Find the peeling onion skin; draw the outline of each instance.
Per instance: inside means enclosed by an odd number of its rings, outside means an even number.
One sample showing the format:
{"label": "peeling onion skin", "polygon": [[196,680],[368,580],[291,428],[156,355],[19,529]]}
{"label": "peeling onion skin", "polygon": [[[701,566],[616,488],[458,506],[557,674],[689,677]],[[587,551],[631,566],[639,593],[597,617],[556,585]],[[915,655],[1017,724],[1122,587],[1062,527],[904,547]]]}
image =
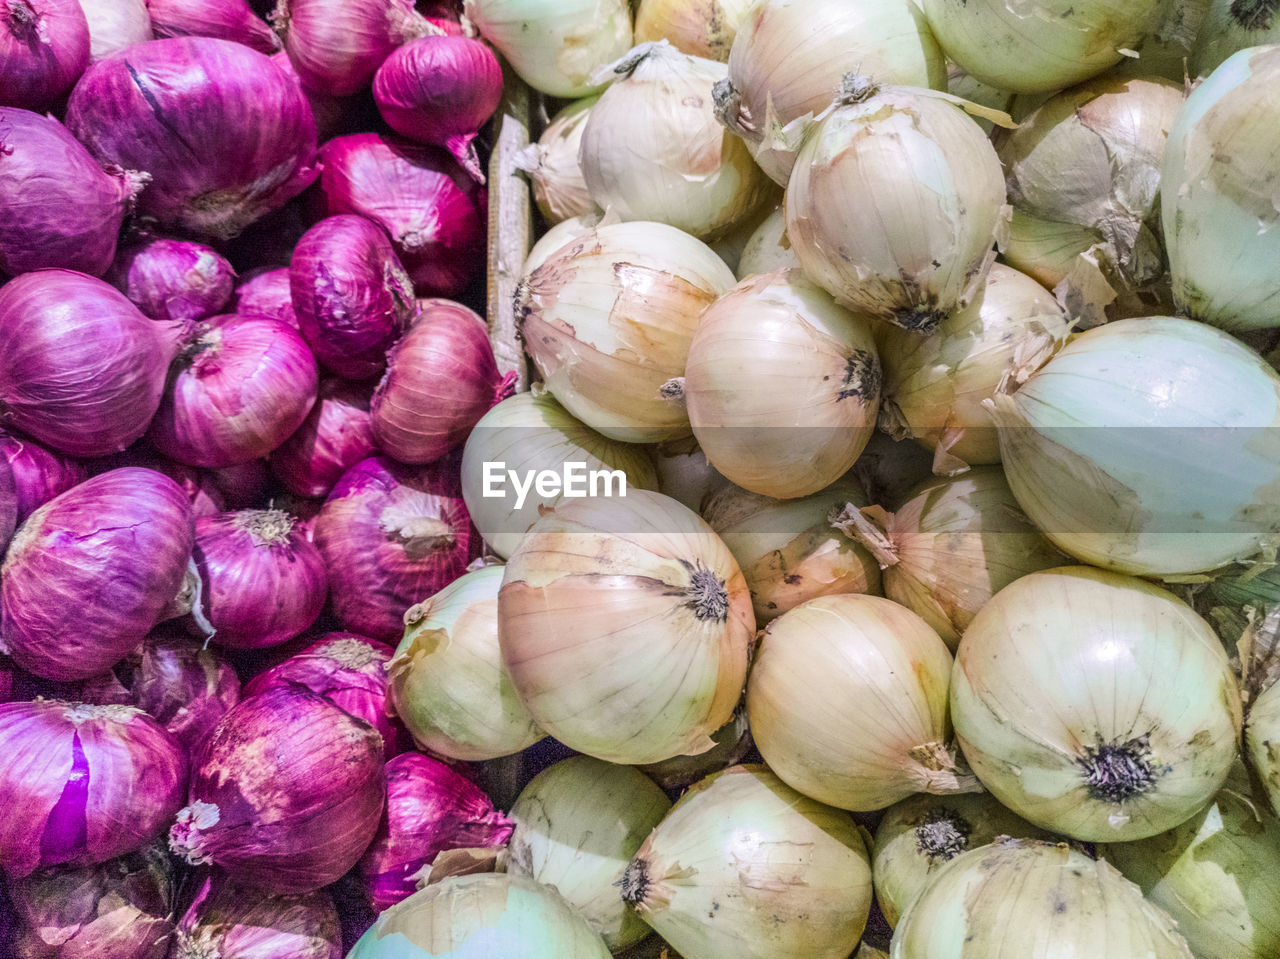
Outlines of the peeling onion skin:
{"label": "peeling onion skin", "polygon": [[338,912],[330,893],[323,889],[297,895],[263,895],[260,890],[238,885],[233,875],[219,874],[205,879],[191,905],[178,924],[170,959],[206,959],[212,955],[222,959],[341,959],[341,932]]}
{"label": "peeling onion skin", "polygon": [[0,105],[41,109],[51,107],[77,80],[90,62],[90,36],[87,18],[77,0],[8,0],[0,14]]}
{"label": "peeling onion skin", "polygon": [[235,274],[229,262],[212,248],[202,244],[160,237],[120,250],[107,278],[148,316],[157,320],[200,320],[219,312],[231,296]]}
{"label": "peeling onion skin", "polygon": [[79,0],[87,19],[89,32],[91,62],[95,62],[136,44],[154,39],[146,0]]}

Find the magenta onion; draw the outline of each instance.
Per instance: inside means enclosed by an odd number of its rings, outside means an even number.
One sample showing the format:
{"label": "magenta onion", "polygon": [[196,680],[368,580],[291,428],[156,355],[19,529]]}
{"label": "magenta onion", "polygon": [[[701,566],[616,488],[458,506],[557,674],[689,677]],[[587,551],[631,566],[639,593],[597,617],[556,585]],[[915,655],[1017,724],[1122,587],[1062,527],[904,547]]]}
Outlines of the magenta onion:
{"label": "magenta onion", "polygon": [[154,218],[162,229],[175,229],[226,240],[305,189],[319,174],[315,162],[316,132],[311,110],[298,85],[275,66],[268,57],[236,42],[204,37],[185,37],[147,41],[91,65],[72,92],[65,117],[69,128],[100,162],[151,174],[152,179],[138,201],[139,212]]}
{"label": "magenta onion", "polygon": [[493,806],[488,797],[475,785],[442,762],[418,753],[404,753],[388,761],[386,768],[388,794],[386,808],[376,837],[357,866],[374,909],[382,911],[416,892],[416,874],[441,852],[449,849],[497,847],[507,843],[515,824]]}
{"label": "magenta onion", "polygon": [[0,556],[7,548],[20,520],[20,501],[14,472],[7,460],[0,460]]}
{"label": "magenta onion", "polygon": [[297,329],[299,325],[291,300],[290,283],[290,272],[288,267],[272,267],[250,272],[235,289],[229,307],[229,312],[245,315],[263,315],[281,321]]}
{"label": "magenta onion", "polygon": [[[14,481],[17,504],[17,522],[22,523],[35,509],[88,478],[88,468],[82,463],[54,452],[34,441],[17,435],[0,433],[0,451],[8,465]],[[0,496],[0,513],[4,510]]]}
{"label": "magenta onion", "polygon": [[0,778],[0,842],[0,865],[10,877],[25,877],[38,868],[55,865],[88,866],[131,852],[161,834],[181,805],[186,786],[187,753],[178,741],[152,718],[134,707],[93,705],[50,700],[0,705],[0,754],[5,757],[5,775]]}
{"label": "magenta onion", "polygon": [[424,303],[419,318],[389,355],[387,371],[372,398],[371,417],[373,433],[381,450],[403,463],[429,463],[463,442],[480,418],[494,405],[511,394],[514,380],[499,373],[485,322],[466,306],[446,300],[431,300]]}
{"label": "magenta onion", "polygon": [[229,262],[212,248],[194,242],[156,237],[119,251],[106,279],[123,292],[146,316],[159,320],[198,320],[215,314],[227,303],[233,289],[235,273]]}
{"label": "magenta onion", "polygon": [[274,892],[295,894],[312,891],[332,882],[354,866],[373,838],[385,803],[383,745],[377,731],[323,697],[299,686],[272,689],[244,699],[224,717],[194,759],[189,805],[182,809],[169,833],[171,850],[195,864],[210,862],[230,870],[242,882]]}
{"label": "magenta onion", "polygon": [[326,497],[346,470],[377,452],[370,411],[371,389],[368,384],[354,384],[344,380],[332,378],[320,382],[317,401],[304,423],[271,455],[271,468],[276,477],[291,491],[302,498]]}
{"label": "magenta onion", "polygon": [[487,242],[486,193],[445,150],[371,132],[335,138],[321,148],[322,167],[321,190],[329,214],[355,213],[376,222],[386,230],[419,295],[452,296],[460,294],[483,267]]}
{"label": "magenta onion", "polygon": [[392,648],[383,643],[353,633],[333,632],[324,635],[312,645],[253,678],[245,687],[245,696],[254,695],[271,689],[296,683],[324,696],[350,714],[371,724],[383,738],[385,757],[390,758],[408,748],[408,733],[387,704],[387,681],[385,668],[393,653]]}
{"label": "magenta onion", "polygon": [[291,298],[302,333],[318,360],[333,372],[352,381],[378,376],[386,367],[386,351],[400,338],[417,311],[412,284],[400,263],[386,234],[374,223],[360,216],[342,215],[325,218],[305,233],[296,247],[290,267]]}
{"label": "magenta onion", "polygon": [[16,532],[0,571],[0,646],[20,667],[47,679],[66,681],[83,679],[111,668],[141,642],[179,590],[193,549],[194,527],[189,501],[179,485],[156,471],[124,467],[95,476],[37,509]]}
{"label": "magenta onion", "polygon": [[150,429],[149,438],[159,452],[187,465],[214,468],[231,466],[267,455],[299,427],[315,402],[318,379],[315,359],[296,329],[266,317],[225,314],[200,323],[184,351],[175,362],[175,370]]}
{"label": "magenta onion", "polygon": [[355,101],[354,97],[339,97],[304,86],[287,54],[282,50],[271,56],[271,61],[296,84],[311,107],[318,135],[321,140],[327,139],[337,130]]}
{"label": "magenta onion", "polygon": [[266,22],[254,13],[245,0],[147,0],[154,35],[161,38],[188,36],[213,37],[236,42],[266,54],[272,54],[281,49],[280,39]]}
{"label": "magenta onion", "polygon": [[145,0],[80,0],[80,5],[87,19],[90,42],[90,61],[96,61],[125,49],[135,44],[153,39],[150,17]]}
{"label": "magenta onion", "polygon": [[238,887],[233,877],[219,875],[205,879],[192,904],[180,922],[169,959],[342,959],[340,923],[334,901],[326,889],[303,894],[263,896],[259,891]]}
{"label": "magenta onion", "polygon": [[430,36],[412,41],[392,52],[378,69],[373,81],[373,95],[383,119],[397,132],[416,141],[444,146],[477,181],[485,180],[473,143],[479,129],[497,109],[504,88],[501,68],[495,55],[485,43],[465,36]]}
{"label": "magenta onion", "polygon": [[170,330],[144,316],[124,295],[102,280],[67,270],[47,270],[24,274],[0,288],[0,424],[20,429],[60,452],[79,456],[96,456],[121,451],[142,435],[157,410],[176,343]]}
{"label": "magenta onion", "polygon": [[293,517],[279,509],[237,511],[197,520],[194,555],[202,579],[204,612],[215,631],[213,641],[228,649],[254,649],[277,645],[302,633],[318,618],[326,598],[327,578],[323,560],[315,546],[296,529]]}
{"label": "magenta onion", "polygon": [[5,225],[0,237],[0,271],[13,275],[46,268],[63,268],[99,276],[107,269],[116,253],[117,235],[124,217],[147,178],[115,168],[103,170],[85,147],[57,120],[21,109],[0,108],[0,217]]}
{"label": "magenta onion", "polygon": [[90,63],[90,39],[87,19],[77,0],[0,0],[0,105],[40,108],[51,105],[74,84]]}

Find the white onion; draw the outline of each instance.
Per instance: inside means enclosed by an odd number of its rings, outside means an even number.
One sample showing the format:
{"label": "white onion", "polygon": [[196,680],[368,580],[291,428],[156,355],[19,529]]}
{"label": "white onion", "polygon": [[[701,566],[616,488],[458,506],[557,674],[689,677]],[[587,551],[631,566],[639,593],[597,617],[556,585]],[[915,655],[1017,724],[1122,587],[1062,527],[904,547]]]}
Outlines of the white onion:
{"label": "white onion", "polygon": [[1280,684],[1273,683],[1251,702],[1245,732],[1246,753],[1261,782],[1273,811],[1280,810],[1280,746],[1280,688]]}
{"label": "white onion", "polygon": [[705,0],[699,3],[691,3],[686,0],[640,0],[636,11],[635,36],[637,43],[652,40],[667,39],[678,49],[691,55],[723,62],[727,60],[737,31],[756,0]]}
{"label": "white onion", "polygon": [[1009,265],[1031,277],[1047,288],[1053,289],[1071,274],[1078,257],[1100,241],[1098,235],[1091,229],[1072,224],[1057,222],[1037,217],[1015,207],[1010,218],[1008,236],[1001,250],[1001,258]]}
{"label": "white onion", "polygon": [[786,225],[784,207],[780,203],[756,228],[747,240],[741,252],[735,273],[740,281],[752,275],[787,269],[799,269],[799,263],[791,249],[786,233]]}
{"label": "white onion", "polygon": [[529,174],[535,202],[544,219],[552,225],[567,219],[601,213],[600,209],[591,197],[584,179],[578,157],[582,135],[591,110],[600,97],[596,95],[576,100],[562,108],[550,121],[536,143],[531,144],[515,156],[515,165]]}
{"label": "white onion", "polygon": [[529,275],[555,253],[565,246],[572,240],[604,222],[603,215],[598,212],[566,218],[553,225],[534,242],[526,256],[522,269],[522,275]]}

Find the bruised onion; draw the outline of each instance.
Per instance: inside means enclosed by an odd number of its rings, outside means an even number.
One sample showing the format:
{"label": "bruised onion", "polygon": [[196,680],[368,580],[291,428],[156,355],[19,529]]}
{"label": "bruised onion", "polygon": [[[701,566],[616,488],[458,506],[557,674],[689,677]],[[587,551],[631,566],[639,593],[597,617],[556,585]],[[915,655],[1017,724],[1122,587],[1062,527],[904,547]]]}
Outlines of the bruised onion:
{"label": "bruised onion", "polygon": [[119,251],[107,279],[119,288],[148,316],[157,320],[198,320],[215,314],[225,305],[231,294],[235,275],[230,263],[209,246],[192,242],[158,237]]}
{"label": "bruised onion", "polygon": [[7,0],[0,12],[0,105],[43,108],[50,106],[74,84],[88,65],[90,56],[90,37],[87,19],[77,0]]}
{"label": "bruised onion", "polygon": [[279,38],[266,22],[256,15],[245,0],[146,0],[154,34],[159,38],[189,36],[215,37],[243,44],[265,54],[273,54],[282,47]]}
{"label": "bruised onion", "polygon": [[371,387],[367,384],[355,384],[335,378],[321,380],[316,403],[300,427],[271,454],[271,469],[275,476],[292,492],[302,497],[322,497],[327,495],[346,470],[378,451],[370,411]]}
{"label": "bruised onion", "polygon": [[260,891],[240,886],[232,875],[221,874],[205,879],[189,908],[178,924],[168,959],[342,959],[339,913],[329,892],[322,889],[298,895],[263,895]]}
{"label": "bruised onion", "polygon": [[181,805],[187,781],[187,753],[180,743],[152,718],[136,708],[115,705],[103,706],[41,699],[0,705],[0,753],[6,758],[6,774],[0,781],[0,805],[11,812],[0,819],[0,863],[9,878],[24,878],[37,869],[52,865],[88,866],[131,852],[159,835]]}
{"label": "bruised onion", "polygon": [[265,315],[298,329],[299,323],[291,302],[290,273],[288,266],[254,271],[247,274],[235,288],[228,306],[229,312],[245,315]]}

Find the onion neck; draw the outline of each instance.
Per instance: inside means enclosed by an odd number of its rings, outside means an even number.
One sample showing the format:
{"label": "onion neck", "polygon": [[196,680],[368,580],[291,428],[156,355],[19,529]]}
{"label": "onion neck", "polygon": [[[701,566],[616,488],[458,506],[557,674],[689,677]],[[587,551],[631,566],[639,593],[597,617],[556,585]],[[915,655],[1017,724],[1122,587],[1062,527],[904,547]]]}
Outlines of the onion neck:
{"label": "onion neck", "polygon": [[1275,0],[1236,0],[1229,6],[1229,14],[1232,21],[1241,29],[1248,31],[1266,31],[1272,28],[1274,16],[1280,4]]}
{"label": "onion neck", "polygon": [[889,531],[893,526],[894,515],[878,507],[859,508],[854,503],[848,503],[842,508],[833,509],[827,522],[836,530],[866,548],[876,560],[882,570],[898,564],[900,560],[899,545]]}
{"label": "onion neck", "polygon": [[49,42],[46,28],[40,15],[29,0],[8,0],[6,20],[11,34],[20,41],[29,45]]}
{"label": "onion neck", "polygon": [[919,791],[937,795],[983,792],[983,788],[977,778],[957,756],[954,750],[941,742],[935,741],[914,746],[909,752],[912,778],[916,780]]}
{"label": "onion neck", "polygon": [[871,78],[852,71],[843,75],[834,100],[840,105],[863,103],[880,92],[880,86]]}

